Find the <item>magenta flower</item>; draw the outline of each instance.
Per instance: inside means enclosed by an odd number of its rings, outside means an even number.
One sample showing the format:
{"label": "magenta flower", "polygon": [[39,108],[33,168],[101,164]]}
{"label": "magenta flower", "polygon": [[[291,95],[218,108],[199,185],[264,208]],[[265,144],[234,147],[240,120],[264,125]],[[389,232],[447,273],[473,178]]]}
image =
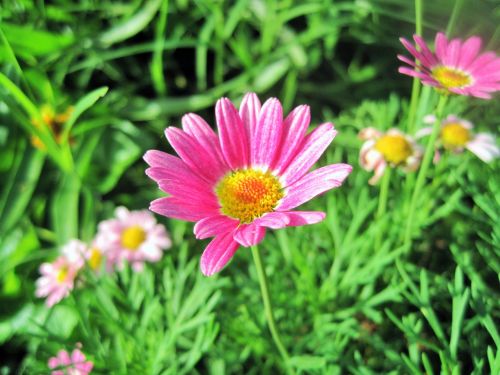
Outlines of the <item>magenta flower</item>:
{"label": "magenta flower", "polygon": [[423,84],[433,86],[445,92],[487,99],[491,98],[490,93],[500,90],[500,60],[493,51],[479,54],[482,42],[480,37],[474,36],[469,38],[463,42],[459,39],[448,40],[444,33],[438,32],[435,39],[435,53],[431,52],[423,39],[419,35],[414,35],[414,40],[420,51],[415,48],[410,42],[403,38],[400,39],[402,43],[417,61],[415,62],[404,56],[398,55],[399,59],[412,67],[399,67],[400,73],[419,78]]}
{"label": "magenta flower", "polygon": [[[454,115],[450,115],[441,122],[441,128],[437,144],[447,150],[457,153],[463,152],[466,149],[473,153],[484,162],[489,163],[500,156],[500,150],[493,135],[488,133],[475,133],[473,124],[469,121],[458,117]],[[432,127],[426,127],[417,132],[417,137],[421,137],[432,134]],[[433,124],[436,120],[435,115],[428,115],[424,117],[424,123]],[[439,160],[439,154],[437,150],[435,160]]]}
{"label": "magenta flower", "polygon": [[136,211],[130,211],[124,207],[118,207],[115,212],[116,218],[101,222],[98,227],[98,233],[96,237],[96,243],[100,243],[101,250],[97,249],[101,254],[105,253],[108,258],[108,262],[121,266],[124,260],[130,262],[134,271],[141,271],[145,261],[150,262],[156,262],[160,260],[163,254],[163,250],[171,247],[171,241],[164,226],[158,223],[152,214],[146,210]]}
{"label": "magenta flower", "polygon": [[84,265],[83,255],[86,250],[86,245],[80,241],[76,240],[72,240],[62,248],[62,255],[57,258],[53,263],[42,263],[39,269],[42,276],[36,282],[36,290],[35,295],[38,297],[47,297],[46,301],[46,305],[50,307],[57,303],[67,296],[74,287],[75,279],[79,271]]}
{"label": "magenta flower", "polygon": [[383,175],[387,167],[400,167],[403,171],[408,172],[414,171],[419,167],[422,156],[422,149],[411,137],[396,129],[391,129],[384,133],[374,128],[369,127],[360,131],[359,138],[365,141],[360,149],[359,162],[362,168],[369,172],[374,171],[373,177],[369,180],[369,184],[373,185],[377,183]]}
{"label": "magenta flower", "polygon": [[240,245],[246,247],[258,244],[263,240],[267,228],[274,229],[318,223],[324,219],[326,213],[318,211],[295,211],[294,209],[321,193],[340,186],[353,167],[346,164],[334,164],[308,172],[335,137],[336,131],[331,123],[322,124],[310,133],[306,134],[310,119],[309,107],[304,105],[296,108],[283,120],[282,107],[279,101],[274,98],[267,100],[262,107],[256,94],[250,93],[244,97],[239,112],[227,97],[217,101],[215,112],[219,133],[218,137],[204,120],[195,114],[187,114],[182,119],[183,130],[173,127],[167,128],[165,132],[167,139],[180,157],[153,150],[147,152],[144,158],[150,166],[145,173],[157,182],[160,188],[171,196],[154,200],[149,209],[167,217],[196,222],[194,233],[198,239],[215,237],[207,246],[201,258],[201,271],[208,276],[220,271],[231,259]]}
{"label": "magenta flower", "polygon": [[72,351],[71,356],[66,350],[60,350],[56,357],[51,357],[48,361],[48,367],[54,370],[50,372],[53,375],[85,375],[90,374],[94,364],[90,361],[86,361],[86,356],[78,349],[82,346],[77,344],[77,348]]}

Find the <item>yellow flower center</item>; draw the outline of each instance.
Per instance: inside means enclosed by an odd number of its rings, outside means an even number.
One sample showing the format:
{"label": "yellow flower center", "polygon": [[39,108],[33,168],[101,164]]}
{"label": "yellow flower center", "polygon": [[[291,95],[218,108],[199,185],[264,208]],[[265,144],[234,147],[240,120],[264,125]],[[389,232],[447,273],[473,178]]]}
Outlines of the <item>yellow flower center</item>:
{"label": "yellow flower center", "polygon": [[283,196],[282,186],[276,177],[270,173],[252,169],[245,169],[243,170],[237,170],[225,176],[217,185],[215,189],[223,213],[228,216],[240,220],[241,223],[249,223],[261,216],[265,213],[273,211],[279,201]]}
{"label": "yellow flower center", "polygon": [[470,132],[466,127],[459,123],[448,123],[443,126],[441,130],[441,138],[443,145],[447,148],[451,148],[464,147],[471,137]]}
{"label": "yellow flower center", "polygon": [[96,248],[92,248],[90,254],[88,261],[88,262],[90,266],[93,270],[98,270],[100,267],[103,258],[102,254],[100,250]]}
{"label": "yellow flower center", "polygon": [[452,88],[459,88],[470,85],[472,81],[471,76],[463,71],[448,67],[444,66],[438,66],[432,70],[432,75],[443,87],[447,89]]}
{"label": "yellow flower center", "polygon": [[396,134],[390,135],[385,135],[380,138],[376,141],[375,148],[377,150],[381,153],[386,161],[395,164],[400,164],[404,162],[413,152],[411,144],[408,142],[404,136]]}
{"label": "yellow flower center", "polygon": [[142,244],[146,238],[146,233],[139,225],[135,225],[127,228],[123,231],[121,240],[123,247],[127,248],[127,249],[135,251]]}
{"label": "yellow flower center", "polygon": [[58,272],[56,276],[56,279],[58,283],[60,283],[64,282],[68,274],[68,268],[66,267],[62,267]]}

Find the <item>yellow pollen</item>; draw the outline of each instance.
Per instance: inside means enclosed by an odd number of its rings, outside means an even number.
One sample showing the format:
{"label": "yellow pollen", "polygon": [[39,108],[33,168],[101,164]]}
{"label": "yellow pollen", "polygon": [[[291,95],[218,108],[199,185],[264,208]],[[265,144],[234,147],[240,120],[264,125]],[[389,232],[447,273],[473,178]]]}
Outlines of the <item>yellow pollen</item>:
{"label": "yellow pollen", "polygon": [[60,283],[64,282],[67,276],[68,272],[68,268],[66,267],[62,267],[58,272],[56,278],[57,282]]}
{"label": "yellow pollen", "polygon": [[134,251],[143,243],[146,238],[146,234],[144,230],[138,225],[134,225],[127,228],[123,231],[121,240],[123,247],[128,249]]}
{"label": "yellow pollen", "polygon": [[88,261],[88,262],[90,266],[93,270],[98,270],[100,267],[102,260],[102,254],[100,250],[96,248],[92,248],[90,254]]}
{"label": "yellow pollen", "polygon": [[448,123],[443,126],[441,130],[441,138],[444,148],[451,148],[464,147],[471,138],[470,131],[460,123]]}
{"label": "yellow pollen", "polygon": [[273,211],[279,201],[283,196],[282,186],[276,177],[270,173],[252,169],[245,169],[232,172],[223,177],[214,189],[220,202],[222,212],[226,215],[236,219],[239,219],[241,223],[248,223],[268,212]]}
{"label": "yellow pollen", "polygon": [[383,156],[386,161],[397,165],[403,163],[408,157],[412,155],[413,150],[411,144],[406,140],[404,136],[396,134],[392,134],[388,135],[384,135],[376,141],[375,147]]}
{"label": "yellow pollen", "polygon": [[447,89],[452,88],[461,88],[470,85],[472,81],[471,76],[463,71],[448,67],[444,66],[438,66],[432,70],[432,74],[433,78],[437,80],[443,87]]}

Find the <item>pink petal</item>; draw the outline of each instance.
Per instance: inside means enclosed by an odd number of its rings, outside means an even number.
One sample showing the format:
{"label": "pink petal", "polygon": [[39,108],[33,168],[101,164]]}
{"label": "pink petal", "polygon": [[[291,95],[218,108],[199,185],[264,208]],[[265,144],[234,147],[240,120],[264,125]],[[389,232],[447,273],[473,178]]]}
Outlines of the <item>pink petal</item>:
{"label": "pink petal", "polygon": [[372,127],[368,127],[363,129],[358,133],[358,138],[365,141],[370,140],[372,140],[382,136],[382,132]]}
{"label": "pink petal", "polygon": [[457,64],[461,47],[461,43],[459,39],[454,39],[448,44],[448,48],[445,56],[444,63],[446,65],[454,68],[457,67]]}
{"label": "pink petal", "polygon": [[429,78],[430,78],[429,74],[424,72],[416,71],[407,67],[399,67],[398,70],[399,73],[422,79]]}
{"label": "pink petal", "polygon": [[282,200],[277,208],[280,211],[286,211],[294,208],[310,200],[316,196],[330,189],[340,186],[352,170],[351,166],[347,164],[333,164],[316,170],[309,173],[288,188],[288,192]]}
{"label": "pink petal", "polygon": [[205,120],[196,114],[190,113],[182,117],[182,123],[184,131],[198,141],[201,148],[205,150],[206,155],[212,156],[213,170],[214,168],[217,175],[223,175],[229,169],[225,163],[220,146],[219,140],[217,136],[210,126]]}
{"label": "pink petal", "polygon": [[407,50],[413,55],[415,59],[419,61],[425,66],[430,66],[430,62],[426,57],[425,55],[415,49],[415,48],[410,42],[403,38],[399,38],[401,42]]}
{"label": "pink petal", "polygon": [[477,56],[481,48],[482,42],[481,37],[473,36],[468,39],[464,42],[462,46],[459,60],[457,65],[461,69],[467,69],[470,64]]}
{"label": "pink petal", "polygon": [[253,223],[256,225],[265,227],[273,229],[279,229],[288,226],[290,220],[288,216],[284,213],[280,212],[269,212],[259,218],[255,219]]}
{"label": "pink petal", "polygon": [[264,227],[259,226],[253,223],[249,224],[244,224],[238,227],[234,232],[233,238],[241,245],[245,247],[248,247],[259,244],[263,239],[266,231]]}
{"label": "pink petal", "polygon": [[197,222],[194,227],[194,233],[197,239],[203,239],[220,235],[221,234],[232,231],[239,225],[239,221],[231,218],[224,215],[215,215],[217,216],[206,217]]}
{"label": "pink petal", "polygon": [[206,152],[206,150],[191,136],[178,128],[170,127],[165,130],[166,136],[172,146],[181,158],[189,167],[192,170],[210,182],[216,182],[220,176],[220,171],[214,169],[214,155]]}
{"label": "pink petal", "polygon": [[158,198],[151,203],[149,209],[154,212],[167,217],[189,221],[198,221],[205,217],[219,214],[218,208],[207,206],[201,206],[197,203],[180,200],[174,197]]}
{"label": "pink petal", "polygon": [[252,143],[252,134],[254,134],[257,123],[259,118],[259,114],[261,109],[261,104],[256,94],[254,93],[247,93],[242,100],[240,107],[239,113],[242,120],[247,133],[247,137]]}
{"label": "pink petal", "polygon": [[315,211],[292,211],[288,212],[282,212],[289,217],[290,222],[289,222],[288,226],[300,226],[314,224],[318,223],[324,220],[326,216],[325,212]]}
{"label": "pink petal", "polygon": [[280,176],[280,180],[285,187],[289,186],[299,179],[313,166],[333,140],[337,132],[336,132],[332,123],[326,123],[319,126],[304,139],[294,159]]}
{"label": "pink petal", "polygon": [[204,251],[201,258],[200,265],[202,273],[206,276],[210,276],[220,271],[229,261],[233,257],[239,246],[239,245],[233,238],[233,234],[231,232],[218,236],[211,241]]}
{"label": "pink petal", "polygon": [[289,226],[299,226],[318,223],[323,220],[326,216],[324,212],[314,211],[286,211],[284,212],[272,212],[267,214],[260,218],[255,220],[253,223],[257,225],[262,226],[273,229],[280,229]]}
{"label": "pink petal", "polygon": [[488,142],[484,142],[480,140],[473,140],[466,145],[466,148],[473,153],[480,159],[485,162],[488,163],[500,156],[500,148],[494,144]]}
{"label": "pink petal", "polygon": [[185,183],[192,187],[197,189],[200,191],[209,191],[212,183],[206,183],[208,182],[195,174],[186,166],[185,169],[169,169],[157,167],[153,167],[146,169],[146,175],[155,181],[160,187],[160,182],[167,180],[170,181],[174,181],[178,183]]}
{"label": "pink petal", "polygon": [[250,149],[251,161],[252,166],[269,166],[273,160],[281,140],[283,115],[281,104],[277,98],[269,98],[264,104],[260,113],[259,119],[252,135],[251,150]]}
{"label": "pink petal", "polygon": [[435,50],[438,60],[443,63],[446,57],[448,46],[448,42],[447,38],[445,34],[441,32],[436,33],[435,44]]}
{"label": "pink petal", "polygon": [[247,166],[249,161],[249,141],[242,121],[234,105],[226,98],[220,98],[216,105],[216,118],[219,131],[221,147],[227,165],[234,170],[240,168]]}
{"label": "pink petal", "polygon": [[420,66],[414,61],[410,59],[403,55],[398,54],[397,57],[399,60],[415,68],[420,68]]}
{"label": "pink petal", "polygon": [[67,366],[72,364],[70,356],[68,352],[64,350],[62,350],[58,352],[58,357],[61,365]]}
{"label": "pink petal", "polygon": [[491,62],[495,61],[497,55],[493,52],[487,52],[482,54],[473,61],[470,65],[468,69],[468,71],[472,73],[473,74],[477,71],[481,72],[487,64],[491,63]]}
{"label": "pink petal", "polygon": [[371,185],[375,185],[380,179],[382,177],[387,166],[387,163],[383,159],[379,161],[379,162],[374,168],[374,175],[369,179],[368,183]]}
{"label": "pink petal", "polygon": [[424,40],[419,35],[415,34],[413,37],[416,44],[420,47],[422,55],[425,59],[422,61],[425,65],[430,66],[434,66],[437,62],[437,60],[435,56],[430,50]]}
{"label": "pink petal", "polygon": [[163,179],[159,181],[159,186],[161,190],[181,200],[191,201],[196,204],[207,205],[211,207],[218,207],[218,202],[216,197],[212,190],[208,189],[206,185],[205,186],[199,185],[189,180],[184,181]]}
{"label": "pink petal", "polygon": [[271,167],[277,170],[278,174],[282,172],[289,164],[295,155],[303,140],[310,122],[310,108],[306,105],[302,105],[295,108],[286,118],[283,123],[283,133],[280,147],[280,151],[276,154],[276,158]]}
{"label": "pink petal", "polygon": [[74,349],[71,355],[71,360],[73,364],[81,363],[85,361],[86,358],[84,354],[78,349]]}

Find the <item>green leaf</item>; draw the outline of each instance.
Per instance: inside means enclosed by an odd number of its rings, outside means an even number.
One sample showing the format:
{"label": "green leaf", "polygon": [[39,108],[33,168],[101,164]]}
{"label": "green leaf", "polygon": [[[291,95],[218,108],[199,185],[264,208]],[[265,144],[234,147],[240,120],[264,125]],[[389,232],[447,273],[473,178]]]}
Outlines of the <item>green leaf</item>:
{"label": "green leaf", "polygon": [[92,106],[97,100],[105,95],[108,91],[108,87],[101,87],[89,93],[82,98],[75,104],[74,109],[71,114],[69,118],[64,125],[64,130],[62,134],[62,138],[66,141],[72,128],[76,121],[82,113]]}
{"label": "green leaf", "polygon": [[13,50],[17,53],[38,56],[44,55],[59,51],[73,44],[75,39],[73,34],[57,34],[42,30],[36,30],[29,26],[21,26],[2,22],[2,29]]}
{"label": "green leaf", "polygon": [[5,183],[0,200],[0,235],[10,230],[25,213],[38,182],[43,165],[44,165],[45,157],[43,153],[30,147],[25,146],[18,149],[17,157],[14,165],[11,169]]}
{"label": "green leaf", "polygon": [[162,0],[152,0],[150,1],[146,1],[143,7],[138,12],[128,19],[114,26],[110,29],[106,31],[99,37],[99,41],[105,45],[109,45],[123,41],[135,35],[148,26],[160,7]]}

